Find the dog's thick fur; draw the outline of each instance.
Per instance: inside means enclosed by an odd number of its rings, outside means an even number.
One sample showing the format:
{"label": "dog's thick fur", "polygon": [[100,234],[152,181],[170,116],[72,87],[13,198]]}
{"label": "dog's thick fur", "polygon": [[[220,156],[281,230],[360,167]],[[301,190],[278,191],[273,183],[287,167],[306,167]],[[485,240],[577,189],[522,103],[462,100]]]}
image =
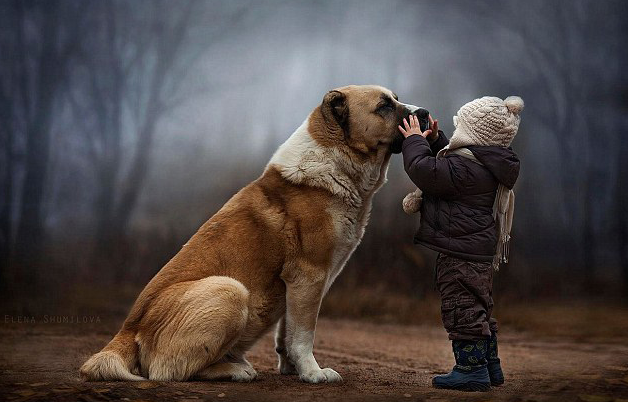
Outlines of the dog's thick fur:
{"label": "dog's thick fur", "polygon": [[276,348],[281,374],[298,374],[304,382],[331,382],[341,380],[341,376],[332,369],[319,367],[312,353],[315,328],[321,300],[361,240],[369,218],[372,196],[384,183],[391,153],[401,151],[397,125],[413,110],[412,106],[399,103],[392,91],[378,86],[348,86],[328,92],[322,102],[276,152],[260,177],[237,193],[210,219],[156,275],[139,295],[121,329],[104,349],[87,360],[79,371],[86,380],[152,380],[225,379],[250,382],[257,374],[245,358],[245,353],[265,331],[277,323]]}

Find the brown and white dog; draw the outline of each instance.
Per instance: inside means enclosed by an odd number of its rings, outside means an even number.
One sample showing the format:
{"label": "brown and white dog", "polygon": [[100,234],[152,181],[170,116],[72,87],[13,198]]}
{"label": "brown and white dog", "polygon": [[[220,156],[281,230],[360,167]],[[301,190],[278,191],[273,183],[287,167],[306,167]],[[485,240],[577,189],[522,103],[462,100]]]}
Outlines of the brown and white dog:
{"label": "brown and white dog", "polygon": [[379,86],[346,86],[326,93],[322,102],[276,152],[260,177],[237,193],[212,217],[198,231],[154,277],[139,295],[121,329],[104,349],[87,360],[79,371],[86,380],[137,380],[184,381],[190,379],[251,381],[257,373],[245,358],[245,353],[270,327],[277,323],[276,348],[281,374],[298,374],[301,380],[312,383],[342,381],[341,376],[331,368],[320,368],[313,354],[314,335],[321,300],[361,240],[369,218],[373,195],[385,182],[391,153],[400,153],[403,139],[397,128],[404,118],[419,108],[401,103],[391,91]]}

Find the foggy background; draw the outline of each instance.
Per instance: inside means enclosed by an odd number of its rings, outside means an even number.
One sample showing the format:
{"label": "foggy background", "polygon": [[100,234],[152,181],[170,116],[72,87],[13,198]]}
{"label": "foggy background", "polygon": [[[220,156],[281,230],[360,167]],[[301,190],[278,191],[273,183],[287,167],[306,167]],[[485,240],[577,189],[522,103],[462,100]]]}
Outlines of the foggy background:
{"label": "foggy background", "polygon": [[[28,312],[33,299],[54,300],[75,295],[116,294],[127,288],[133,296],[174,255],[193,233],[239,189],[260,175],[271,154],[301,123],[329,89],[350,84],[379,84],[396,91],[401,101],[427,107],[448,136],[454,128],[451,119],[461,105],[477,97],[520,95],[526,103],[514,148],[522,160],[521,175],[515,189],[517,195],[510,263],[496,275],[495,295],[525,301],[534,298],[579,298],[619,301],[628,295],[628,154],[627,4],[623,1],[170,1],[4,1],[0,2],[0,253],[3,295],[16,309]],[[393,156],[387,184],[376,194],[371,221],[362,242],[328,297],[365,295],[370,300],[423,299],[434,297],[433,269],[435,254],[412,244],[416,218],[403,214],[400,200],[414,187],[403,171],[400,156]]]}

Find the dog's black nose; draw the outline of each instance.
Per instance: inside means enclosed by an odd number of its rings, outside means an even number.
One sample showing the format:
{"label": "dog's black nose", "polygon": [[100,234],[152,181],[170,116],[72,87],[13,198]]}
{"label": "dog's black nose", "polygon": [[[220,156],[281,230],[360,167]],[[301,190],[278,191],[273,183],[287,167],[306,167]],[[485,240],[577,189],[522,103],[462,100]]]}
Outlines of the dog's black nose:
{"label": "dog's black nose", "polygon": [[429,113],[429,111],[423,108],[419,108],[412,113],[412,114],[416,116],[420,119],[428,119]]}
{"label": "dog's black nose", "polygon": [[419,122],[420,129],[423,131],[427,130],[429,127],[429,111],[423,108],[419,108],[414,111],[415,112],[410,113],[418,118]]}

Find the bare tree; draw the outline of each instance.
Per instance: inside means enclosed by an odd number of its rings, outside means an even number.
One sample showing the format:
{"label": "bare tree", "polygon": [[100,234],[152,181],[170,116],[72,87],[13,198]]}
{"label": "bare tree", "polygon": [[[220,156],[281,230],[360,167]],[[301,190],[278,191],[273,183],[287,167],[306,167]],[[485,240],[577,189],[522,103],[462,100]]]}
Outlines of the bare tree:
{"label": "bare tree", "polygon": [[3,48],[6,52],[0,78],[0,100],[3,110],[0,116],[3,123],[7,169],[3,177],[3,185],[2,232],[0,244],[5,265],[10,252],[13,227],[12,206],[16,198],[14,193],[16,168],[16,138],[23,138],[23,172],[15,244],[15,255],[19,264],[24,265],[36,261],[42,246],[44,234],[44,218],[42,208],[50,150],[50,131],[53,119],[53,114],[60,84],[66,77],[67,67],[76,49],[76,41],[79,36],[81,7],[79,3],[56,1],[38,1],[24,2],[18,0],[2,4],[3,19],[12,28],[4,32]]}
{"label": "bare tree", "polygon": [[[628,141],[619,141],[619,145],[617,148],[616,165],[614,189],[613,193],[615,204],[615,208],[613,208],[614,220],[616,224],[611,226],[617,228],[617,242],[620,266],[624,284],[624,288],[628,290],[628,187],[625,182],[628,175],[628,163],[626,163],[626,157],[628,154]],[[626,121],[622,132],[626,132]]]}
{"label": "bare tree", "polygon": [[[74,78],[79,87],[69,92],[69,99],[76,113],[82,116],[94,116],[94,124],[83,128],[91,143],[90,161],[93,165],[97,181],[95,208],[97,213],[95,262],[104,261],[119,268],[116,274],[118,280],[124,271],[120,250],[126,230],[150,167],[150,156],[159,122],[164,116],[194,97],[221,87],[221,83],[209,81],[193,88],[182,88],[193,69],[194,63],[214,44],[228,33],[232,33],[246,14],[246,5],[214,7],[211,11],[202,3],[188,0],[173,8],[169,2],[153,1],[140,5],[119,1],[109,1],[94,5],[91,32],[84,38],[79,65]],[[133,151],[126,157],[122,144],[126,139],[133,144]]]}
{"label": "bare tree", "polygon": [[[600,41],[614,47],[619,42],[607,25],[592,30],[590,26],[593,14],[601,9],[602,18],[622,18],[606,11],[614,5],[606,3],[598,4],[582,1],[548,3],[540,1],[530,2],[523,8],[517,2],[494,3],[482,0],[477,0],[460,9],[476,13],[472,21],[491,28],[494,34],[502,32],[523,44],[523,55],[509,61],[520,71],[524,67],[536,74],[534,91],[536,99],[543,99],[542,108],[531,105],[537,120],[544,124],[558,145],[555,161],[559,164],[560,190],[556,195],[560,200],[564,215],[565,233],[570,233],[560,242],[567,245],[566,266],[577,265],[585,283],[591,283],[595,277],[597,242],[595,216],[596,200],[599,196],[599,186],[595,186],[598,149],[605,131],[598,125],[594,126],[597,110],[590,102],[592,94],[613,85],[615,76],[599,73],[599,60],[608,49],[599,46]],[[505,68],[502,61],[490,60],[489,68]],[[487,39],[486,46],[490,54],[494,42]],[[599,80],[592,79],[596,75],[601,75]],[[572,255],[580,255],[577,260]]]}

